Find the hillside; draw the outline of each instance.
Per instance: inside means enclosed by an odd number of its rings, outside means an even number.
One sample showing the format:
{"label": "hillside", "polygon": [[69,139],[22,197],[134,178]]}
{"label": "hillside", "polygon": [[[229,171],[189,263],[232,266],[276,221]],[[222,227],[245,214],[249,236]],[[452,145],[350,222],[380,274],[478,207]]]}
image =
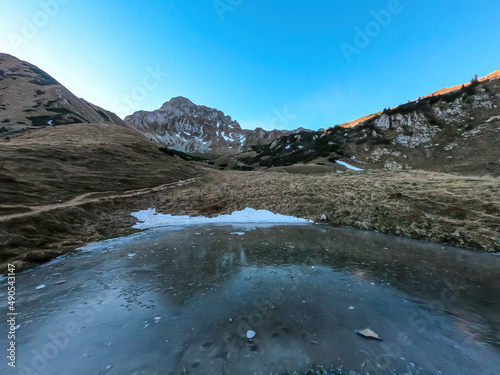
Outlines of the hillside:
{"label": "hillside", "polygon": [[34,65],[20,60],[10,55],[0,53],[0,137],[6,136],[45,126],[79,123],[106,123],[124,125],[123,121],[114,114],[77,97],[52,77]]}
{"label": "hillside", "polygon": [[134,130],[110,124],[73,124],[62,127],[49,127],[8,139],[0,139],[0,203],[0,213],[7,202],[11,205],[37,205],[57,202],[69,199],[83,193],[95,191],[123,191],[153,186],[186,178],[193,175],[199,168],[189,164],[176,157],[172,157],[158,150],[155,144],[137,134]]}
{"label": "hillside", "polygon": [[339,168],[337,161],[349,162],[359,168],[366,169],[410,170],[415,169],[452,173],[500,176],[500,164],[498,146],[500,139],[500,81],[497,74],[492,74],[486,78],[442,94],[431,95],[419,100],[365,118],[353,127],[338,126],[321,132],[304,132],[288,135],[275,141],[270,145],[253,147],[253,152],[238,155],[237,160],[251,167],[288,167],[295,165],[324,165],[323,171],[335,170]]}
{"label": "hillside", "polygon": [[144,197],[153,196],[169,188],[169,184],[175,184],[207,173],[199,167],[159,151],[156,145],[129,128],[112,124],[70,124],[65,126],[48,127],[16,136],[0,139],[0,262],[17,259],[26,264],[34,263],[52,258],[91,240],[113,235],[134,222],[127,214],[142,207]]}
{"label": "hillside", "polygon": [[[476,82],[473,81],[441,89],[425,96],[411,101],[412,102],[417,102],[423,99],[435,96],[443,95],[451,92],[458,91],[472,84],[500,78],[500,68],[498,70],[484,77],[477,79]],[[375,114],[370,114],[349,122],[338,125],[345,128],[354,127],[372,118],[380,113]]]}
{"label": "hillside", "polygon": [[[155,112],[138,112],[127,119],[128,126],[113,115],[76,97],[34,66],[3,55],[1,77],[0,97],[3,103],[0,118],[4,125],[4,137],[0,138],[0,273],[5,269],[6,262],[14,262],[21,269],[49,260],[89,242],[131,232],[132,212],[151,207],[173,214],[217,215],[249,206],[319,220],[338,225],[344,225],[490,251],[499,251],[498,214],[499,139],[500,117],[500,78],[483,79],[454,91],[429,97],[368,117],[352,128],[336,127],[319,132],[301,130],[297,132],[246,130],[221,111],[197,105],[182,97],[172,99]],[[220,153],[209,161],[162,148],[165,144],[177,150]],[[365,171],[360,173],[327,173],[348,171],[349,164]],[[92,123],[88,121],[103,114],[110,120]],[[31,125],[12,123],[15,118],[33,121]],[[213,169],[235,169],[252,172],[219,171]],[[50,117],[46,124],[33,119]],[[295,172],[311,176],[268,172]],[[471,178],[455,174],[482,176]]]}
{"label": "hillside", "polygon": [[149,138],[173,149],[185,152],[206,153],[210,152],[227,153],[233,154],[244,150],[254,145],[267,144],[280,137],[292,133],[288,131],[277,130],[269,131],[259,128],[252,130],[242,129],[237,121],[226,115],[222,111],[204,106],[196,105],[188,99],[183,97],[176,97],[167,102],[159,109],[153,112],[139,111],[125,118],[125,122]]}

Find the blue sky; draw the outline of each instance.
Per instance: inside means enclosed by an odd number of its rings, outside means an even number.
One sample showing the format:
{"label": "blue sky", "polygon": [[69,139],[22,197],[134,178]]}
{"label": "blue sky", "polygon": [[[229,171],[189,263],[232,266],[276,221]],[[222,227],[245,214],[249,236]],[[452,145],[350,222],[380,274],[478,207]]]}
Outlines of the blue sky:
{"label": "blue sky", "polygon": [[370,0],[344,1],[182,0],[142,1],[120,0],[68,0],[12,1],[0,0],[0,50],[30,62],[45,70],[77,95],[123,116],[138,110],[155,110],[172,97],[186,96],[196,103],[218,108],[239,121],[244,128],[289,129],[303,127],[314,129],[329,127],[414,99],[444,87],[468,81],[476,74],[483,76],[500,68],[500,48],[498,42],[500,31],[500,2],[496,0],[475,1],[471,0]]}

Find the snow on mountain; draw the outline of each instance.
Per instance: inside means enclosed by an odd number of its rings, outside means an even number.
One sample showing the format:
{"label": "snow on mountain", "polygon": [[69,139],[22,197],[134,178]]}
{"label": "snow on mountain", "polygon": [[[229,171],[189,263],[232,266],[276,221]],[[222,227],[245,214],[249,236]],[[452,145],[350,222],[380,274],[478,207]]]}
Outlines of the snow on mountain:
{"label": "snow on mountain", "polygon": [[162,105],[160,109],[151,112],[139,111],[125,118],[125,122],[146,136],[170,148],[185,152],[220,152],[229,153],[241,152],[254,145],[269,143],[282,136],[290,134],[290,131],[283,131],[277,130],[269,131],[259,128],[252,130],[242,129],[237,121],[226,115],[222,111],[204,106],[196,105],[188,99],[183,97],[176,97]]}

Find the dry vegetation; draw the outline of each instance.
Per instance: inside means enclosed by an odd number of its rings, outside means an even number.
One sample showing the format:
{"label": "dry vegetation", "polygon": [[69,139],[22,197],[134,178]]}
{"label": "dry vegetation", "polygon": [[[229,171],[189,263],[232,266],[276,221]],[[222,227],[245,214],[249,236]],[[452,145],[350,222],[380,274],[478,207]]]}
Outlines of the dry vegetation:
{"label": "dry vegetation", "polygon": [[323,214],[327,215],[329,223],[366,229],[488,251],[500,251],[499,200],[500,178],[474,178],[420,171],[404,172],[370,171],[372,172],[315,175],[257,172],[213,171],[184,186],[171,186],[146,194],[124,197],[103,195],[99,200],[4,220],[0,217],[0,245],[4,246],[0,254],[0,273],[7,261],[16,262],[19,269],[44,262],[86,243],[116,236],[132,233],[134,218],[130,216],[131,212],[152,207],[163,213],[213,216],[249,207],[312,219],[318,222]]}
{"label": "dry vegetation", "polygon": [[169,156],[158,150],[158,146],[139,135],[136,131],[115,125],[77,124],[45,128],[9,139],[0,139],[0,274],[5,268],[5,262],[16,261],[20,268],[48,260],[56,256],[75,249],[78,245],[116,235],[123,231],[129,232],[133,221],[130,212],[149,206],[158,200],[164,189],[146,194],[141,189],[172,183],[206,173],[197,165],[188,163],[176,157]]}
{"label": "dry vegetation", "polygon": [[379,231],[454,245],[490,251],[500,251],[500,227],[499,223],[500,205],[500,178],[474,178],[420,171],[402,172],[372,171],[372,172],[319,175],[307,175],[257,172],[215,172],[206,176],[196,185],[181,190],[177,189],[168,191],[157,207],[159,212],[195,215],[212,215],[230,212],[248,207],[307,218],[317,221],[325,214],[329,223]]}
{"label": "dry vegetation", "polygon": [[63,254],[73,251],[77,248],[89,243],[136,232],[131,227],[136,221],[129,213],[148,207],[153,206],[163,197],[164,191],[159,191],[148,194],[124,198],[103,198],[99,201],[80,204],[13,218],[4,221],[0,215],[0,273],[5,272],[8,263],[14,263],[18,271],[37,264],[43,263]]}
{"label": "dry vegetation", "polygon": [[165,154],[158,150],[158,144],[152,143],[132,129],[110,124],[75,124],[53,127],[48,127],[12,138],[0,140],[0,214],[14,206],[22,211],[24,205],[36,205],[54,203],[71,199],[80,194],[91,192],[117,192],[154,186],[184,179],[199,174],[201,168]]}
{"label": "dry vegetation", "polygon": [[[303,170],[281,168],[281,173],[260,171],[246,172],[210,170],[158,151],[157,146],[128,129],[112,125],[79,124],[48,128],[0,142],[0,273],[8,262],[15,262],[20,269],[44,262],[86,243],[133,232],[131,212],[152,207],[163,213],[213,216],[249,207],[318,220],[324,213],[331,224],[349,226],[489,251],[500,251],[500,178],[486,177],[469,177],[422,171],[397,172],[377,171],[320,174],[308,167]],[[167,184],[193,177],[194,181],[181,186]],[[150,191],[141,189],[161,186]]]}

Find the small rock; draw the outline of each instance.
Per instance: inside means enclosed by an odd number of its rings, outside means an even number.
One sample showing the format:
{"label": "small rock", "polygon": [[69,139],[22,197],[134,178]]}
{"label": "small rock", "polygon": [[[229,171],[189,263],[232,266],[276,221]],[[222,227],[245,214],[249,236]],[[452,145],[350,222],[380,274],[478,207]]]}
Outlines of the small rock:
{"label": "small rock", "polygon": [[47,286],[44,284],[42,284],[38,286],[35,288],[38,290],[45,288]]}
{"label": "small rock", "polygon": [[252,330],[248,330],[247,333],[247,338],[250,339],[254,338],[256,336],[256,332]]}
{"label": "small rock", "polygon": [[66,280],[61,280],[59,281],[58,281],[54,284],[57,285],[58,285],[66,283]]}
{"label": "small rock", "polygon": [[320,218],[321,221],[326,221],[328,219],[326,215],[324,214],[322,214]]}
{"label": "small rock", "polygon": [[383,339],[376,333],[371,329],[369,328],[364,328],[366,329],[357,330],[354,332],[361,336],[368,338],[382,341]]}

